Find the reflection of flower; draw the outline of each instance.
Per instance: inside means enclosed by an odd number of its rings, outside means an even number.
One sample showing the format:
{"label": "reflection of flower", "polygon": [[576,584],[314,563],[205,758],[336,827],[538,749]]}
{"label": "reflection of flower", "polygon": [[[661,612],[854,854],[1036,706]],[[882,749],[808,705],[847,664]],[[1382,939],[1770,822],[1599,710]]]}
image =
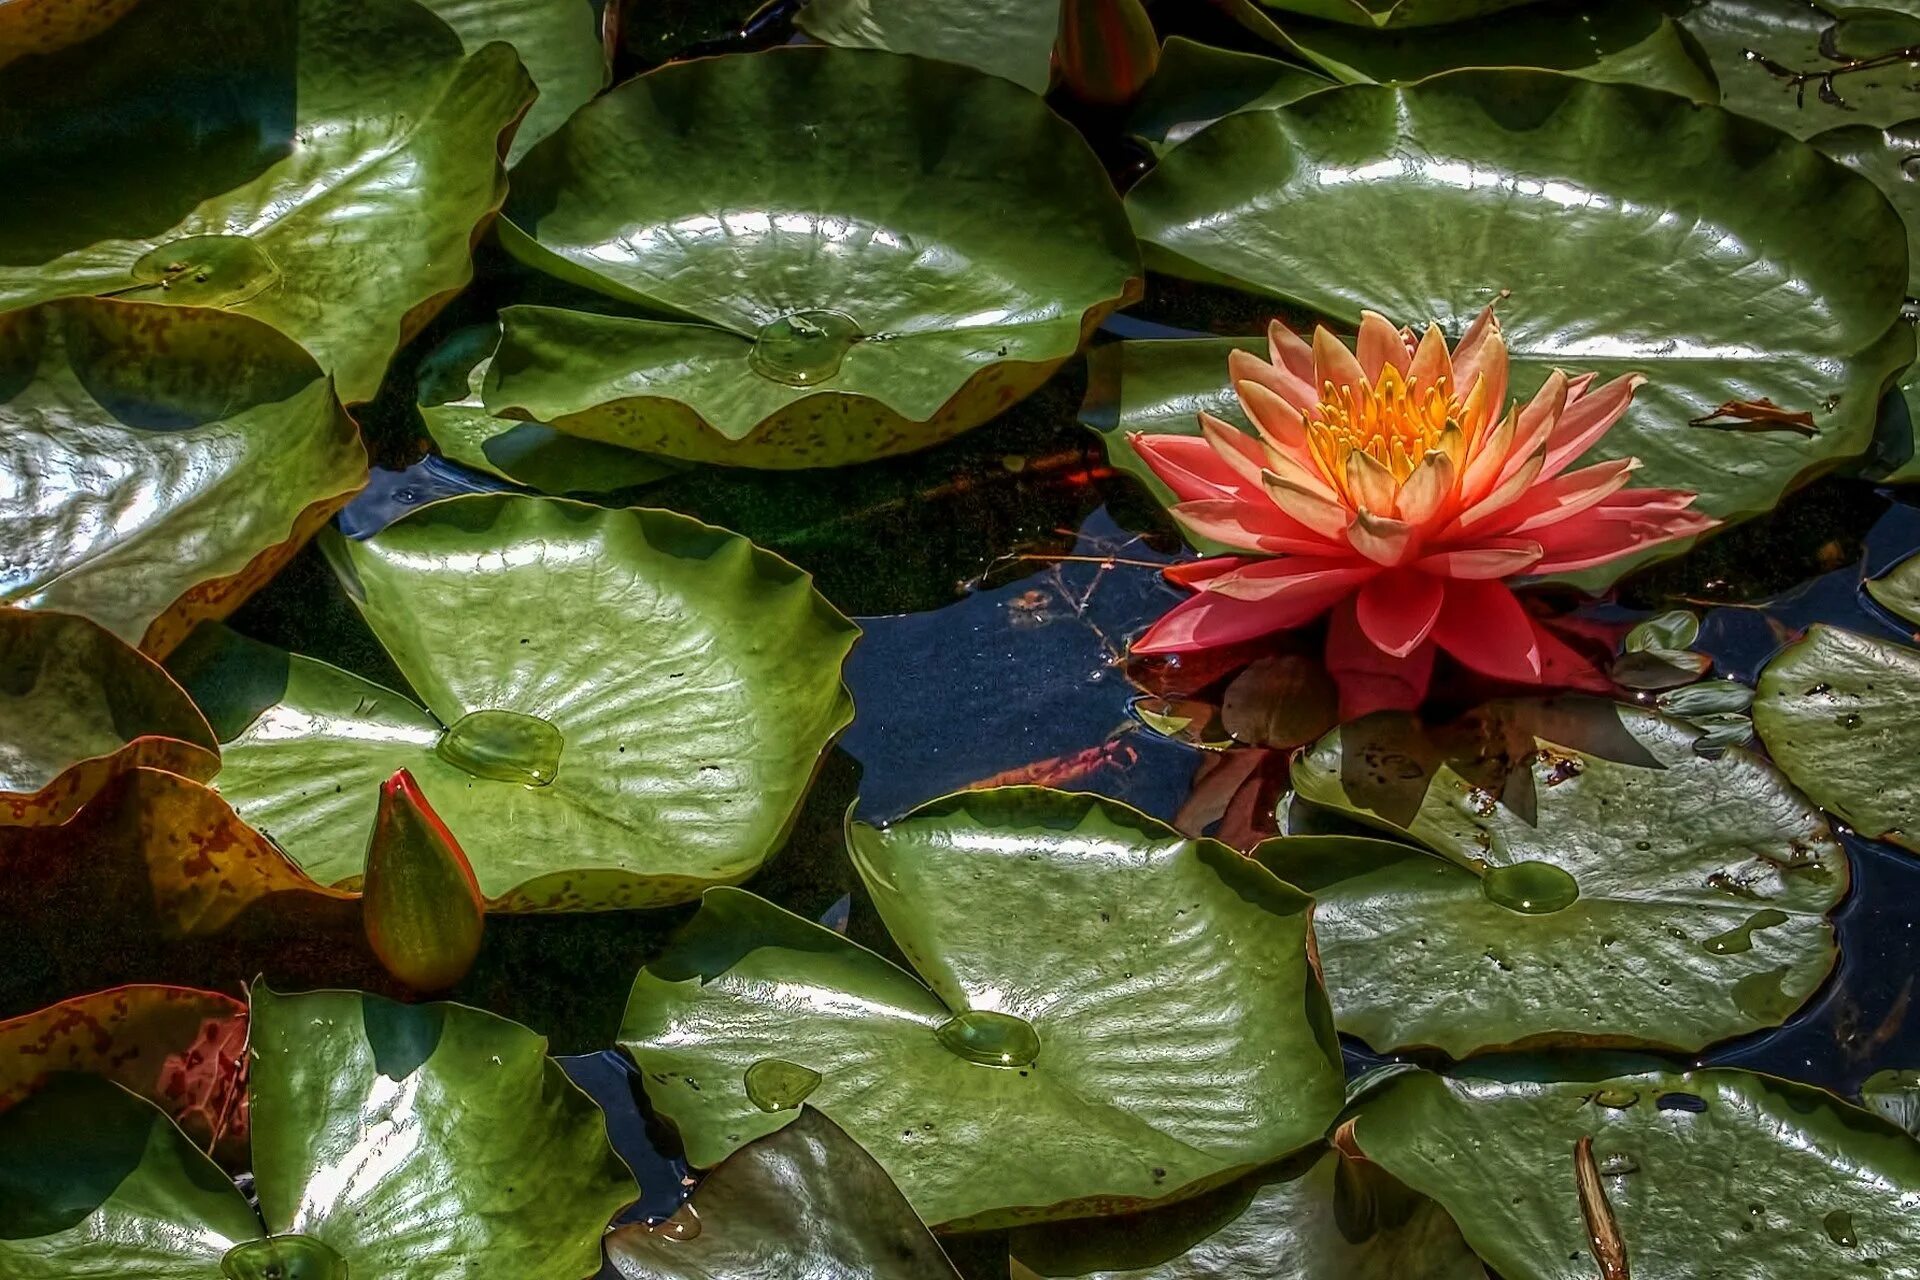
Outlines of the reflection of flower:
{"label": "reflection of flower", "polygon": [[1195,535],[1247,552],[1180,565],[1167,576],[1198,593],[1163,616],[1133,647],[1141,654],[1177,653],[1234,643],[1306,622],[1333,608],[1327,654],[1349,716],[1386,706],[1412,706],[1425,694],[1436,645],[1476,672],[1519,683],[1546,684],[1586,665],[1526,613],[1502,579],[1584,569],[1712,526],[1716,521],[1689,508],[1696,495],[1671,489],[1626,489],[1634,458],[1566,470],[1622,416],[1643,379],[1631,374],[1595,388],[1595,376],[1553,372],[1530,402],[1506,407],[1509,356],[1490,308],[1479,316],[1451,352],[1436,325],[1419,340],[1372,312],[1363,318],[1354,352],[1322,327],[1310,345],[1278,321],[1269,330],[1271,362],[1235,350],[1228,369],[1257,437],[1202,413],[1203,436],[1135,435],[1132,444],[1180,500],[1171,511]]}

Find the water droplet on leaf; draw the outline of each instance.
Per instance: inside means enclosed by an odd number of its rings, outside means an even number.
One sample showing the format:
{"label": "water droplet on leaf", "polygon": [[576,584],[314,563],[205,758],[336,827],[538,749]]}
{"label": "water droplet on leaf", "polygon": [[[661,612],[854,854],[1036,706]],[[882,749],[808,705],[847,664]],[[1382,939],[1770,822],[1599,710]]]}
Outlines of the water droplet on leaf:
{"label": "water droplet on leaf", "polygon": [[1578,899],[1578,884],[1569,873],[1550,863],[1529,861],[1489,869],[1483,877],[1481,885],[1484,896],[1496,904],[1524,914],[1545,914],[1562,910]]}
{"label": "water droplet on leaf", "polygon": [[777,1058],[766,1058],[755,1062],[745,1071],[744,1082],[749,1099],[763,1112],[776,1112],[795,1108],[817,1088],[822,1078],[818,1072],[804,1066]]}
{"label": "water droplet on leaf", "polygon": [[533,786],[546,786],[556,778],[564,743],[560,730],[545,719],[508,710],[488,709],[469,712],[444,732],[434,749],[442,759],[474,777]]}
{"label": "water droplet on leaf", "polygon": [[1031,1064],[1037,1056],[1040,1048],[1039,1036],[1030,1023],[1016,1016],[995,1011],[975,1010],[960,1014],[941,1025],[936,1033],[941,1044],[956,1055],[976,1064],[1000,1067],[1022,1067]]}
{"label": "water droplet on leaf", "polygon": [[230,1248],[221,1259],[220,1270],[226,1280],[349,1280],[346,1264],[329,1246],[310,1236],[289,1234],[242,1242]]}
{"label": "water droplet on leaf", "polygon": [[749,356],[749,365],[761,376],[789,386],[811,386],[831,380],[837,373],[845,356],[861,335],[859,326],[850,316],[834,310],[804,310],[776,319],[760,328]]}

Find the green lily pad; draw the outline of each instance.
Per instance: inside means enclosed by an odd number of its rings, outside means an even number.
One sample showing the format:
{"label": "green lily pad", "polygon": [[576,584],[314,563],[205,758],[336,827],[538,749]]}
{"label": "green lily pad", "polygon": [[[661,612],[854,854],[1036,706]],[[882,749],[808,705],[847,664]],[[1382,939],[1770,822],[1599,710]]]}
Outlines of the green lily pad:
{"label": "green lily pad", "polygon": [[[1414,1071],[1394,1076],[1360,1104],[1346,1133],[1359,1152],[1450,1211],[1470,1244],[1505,1280],[1591,1280],[1597,1277],[1741,1277],[1745,1280],[1860,1279],[1911,1275],[1920,1249],[1920,1222],[1910,1210],[1920,1191],[1920,1144],[1892,1126],[1817,1089],[1740,1070],[1712,1069],[1681,1073],[1652,1072],[1607,1079],[1540,1081],[1530,1072],[1455,1079]],[[1599,1263],[1584,1204],[1624,1249],[1625,1263],[1612,1270]]]}
{"label": "green lily pad", "polygon": [[1263,34],[1282,48],[1347,83],[1407,83],[1457,69],[1516,67],[1561,71],[1590,80],[1643,85],[1680,94],[1698,102],[1718,102],[1718,85],[1703,56],[1681,35],[1680,28],[1654,0],[1618,0],[1598,7],[1583,0],[1551,0],[1439,27],[1376,29],[1296,18],[1262,18]]}
{"label": "green lily pad", "polygon": [[[1908,232],[1908,294],[1920,294],[1920,118],[1881,127],[1857,124],[1844,126],[1813,136],[1812,144],[1875,184],[1898,211]],[[1893,455],[1875,460],[1874,477],[1900,483],[1920,479],[1920,454],[1915,453],[1910,425],[1905,438],[1886,451]],[[1909,423],[1920,419],[1920,365],[1908,369],[1899,384]],[[1915,109],[1920,111],[1920,99],[1916,99]]]}
{"label": "green lily pad", "polygon": [[0,311],[70,296],[107,295],[235,311],[276,328],[311,351],[348,403],[372,398],[393,351],[470,278],[469,246],[505,195],[500,141],[530,100],[531,87],[511,48],[494,42],[467,56],[453,30],[412,0],[146,0],[99,36],[55,53],[12,63],[0,92],[0,162],[17,194],[0,211]]}
{"label": "green lily pad", "polygon": [[57,613],[0,608],[0,715],[10,730],[0,737],[0,826],[64,823],[114,775],[139,766],[158,768],[203,780],[212,777],[219,765],[218,745],[205,719],[163,669],[88,619]]}
{"label": "green lily pad", "polygon": [[1308,837],[1270,841],[1255,856],[1316,898],[1315,930],[1338,1023],[1380,1050],[1431,1045],[1458,1057],[1495,1048],[1552,1044],[1653,1046],[1684,1050],[1781,1022],[1813,993],[1838,958],[1829,913],[1845,895],[1850,875],[1845,855],[1822,818],[1767,761],[1736,747],[1709,759],[1694,752],[1698,730],[1650,711],[1593,700],[1494,703],[1467,720],[1431,733],[1405,715],[1376,715],[1336,729],[1294,765],[1298,797],[1414,839],[1440,856],[1381,841]]}
{"label": "green lily pad", "polygon": [[200,619],[222,616],[273,575],[366,479],[366,457],[356,430],[312,358],[270,328],[240,316],[204,309],[76,299],[0,316],[0,473],[14,478],[0,507],[0,542],[8,551],[0,570],[0,602],[86,614],[132,645],[163,655]]}
{"label": "green lily pad", "polygon": [[1484,1280],[1485,1270],[1444,1210],[1369,1166],[1320,1147],[1193,1200],[1135,1215],[1092,1219],[1017,1231],[1010,1242],[1013,1255],[1034,1276],[1099,1280],[1282,1280]]}
{"label": "green lily pad", "polygon": [[843,47],[883,50],[961,64],[1008,79],[1036,93],[1046,93],[1051,79],[1054,47],[1060,26],[1059,0],[955,0],[932,6],[918,0],[811,0],[795,16],[795,25],[820,42]]}
{"label": "green lily pad", "polygon": [[573,112],[603,90],[611,80],[611,59],[617,35],[619,0],[456,0],[420,0],[455,32],[470,55],[496,40],[512,46],[538,93],[520,121],[506,156],[508,166],[515,164],[533,145],[556,131]]}
{"label": "green lily pad", "polygon": [[710,885],[744,880],[781,844],[823,752],[853,715],[839,669],[859,630],[834,610],[799,570],[738,536],[665,511],[601,508],[527,495],[473,495],[426,506],[363,543],[327,534],[323,545],[371,628],[420,697],[421,705],[336,668],[216,632],[202,633],[174,666],[223,739],[222,796],[321,883],[350,885],[361,873],[380,782],[405,767],[465,851],[492,910],[584,910],[683,902]]}
{"label": "green lily pad", "polygon": [[1899,563],[1884,576],[1866,581],[1865,589],[1876,602],[1910,624],[1920,627],[1920,557],[1911,557]]}
{"label": "green lily pad", "polygon": [[[1651,379],[1594,456],[1639,456],[1638,484],[1698,491],[1701,509],[1727,520],[1769,511],[1792,486],[1869,448],[1881,391],[1913,358],[1911,330],[1899,317],[1907,273],[1905,231],[1878,191],[1808,146],[1738,117],[1646,89],[1530,71],[1461,71],[1402,88],[1357,85],[1312,95],[1286,107],[1230,115],[1174,150],[1126,198],[1153,267],[1285,299],[1350,324],[1368,307],[1406,324],[1436,318],[1455,338],[1484,306],[1495,303],[1515,362],[1514,393],[1528,396],[1553,367]],[[1719,410],[1761,400],[1813,416],[1818,432],[1731,429]],[[1579,577],[1590,586],[1609,581],[1645,559],[1617,561]],[[1687,544],[1674,541],[1650,554],[1674,555]]]}
{"label": "green lily pad", "polygon": [[1258,0],[1267,8],[1366,27],[1384,28],[1426,26],[1459,22],[1516,7],[1528,0]]}
{"label": "green lily pad", "polygon": [[417,407],[424,425],[444,455],[473,468],[546,493],[604,493],[649,483],[681,469],[677,463],[564,433],[543,424],[495,417],[485,411],[481,390],[500,336],[498,325],[482,325],[458,330],[423,360],[417,377]]}
{"label": "green lily pad", "polygon": [[1127,123],[1132,133],[1162,150],[1181,143],[1213,121],[1235,112],[1282,106],[1310,93],[1332,87],[1334,82],[1323,75],[1274,58],[1211,46],[1176,35],[1165,41],[1158,68],[1137,101]]}
{"label": "green lily pad", "polygon": [[879,1164],[823,1114],[809,1107],[782,1129],[742,1148],[702,1181],[687,1204],[668,1220],[653,1226],[624,1226],[610,1234],[606,1247],[615,1271],[626,1280],[731,1280],[750,1275],[778,1276],[783,1280],[959,1280],[959,1273]]}
{"label": "green lily pad", "polygon": [[1910,711],[1920,693],[1920,650],[1827,625],[1816,625],[1773,658],[1761,673],[1752,715],[1755,730],[1779,766],[1813,800],[1868,838],[1886,840],[1920,852],[1920,780],[1898,764],[1920,753],[1920,732]]}
{"label": "green lily pad", "polygon": [[476,1260],[526,1280],[578,1280],[597,1270],[605,1224],[638,1190],[608,1143],[603,1115],[546,1054],[544,1040],[517,1024],[459,1005],[401,1005],[355,992],[278,997],[258,986],[253,993],[250,1079],[253,1167],[260,1211],[157,1108],[108,1082],[85,1076],[63,1076],[0,1119],[0,1263],[11,1280],[84,1280],[139,1276],[156,1280],[346,1280],[350,1275],[429,1280],[469,1271]]}
{"label": "green lily pad", "polygon": [[1138,295],[1140,262],[1121,207],[1093,151],[1037,97],[1003,80],[964,68],[876,51],[800,47],[669,64],[590,103],[519,165],[501,233],[506,246],[541,270],[668,318],[639,318],[540,306],[510,306],[483,398],[489,412],[668,457],[766,467],[825,466],[916,450],[979,424],[1036,389],[1113,309]]}
{"label": "green lily pad", "polygon": [[1842,126],[1865,125],[1885,127],[1920,115],[1920,72],[1908,58],[1892,58],[1863,70],[1840,73],[1823,90],[1822,75],[1861,60],[1871,60],[1920,41],[1920,19],[1895,7],[1845,4],[1818,5],[1799,0],[1715,0],[1691,7],[1679,20],[1709,56],[1718,75],[1722,106],[1803,138]]}
{"label": "green lily pad", "polygon": [[1342,1101],[1340,1054],[1307,949],[1309,900],[1221,844],[1187,839],[1143,815],[1104,798],[1028,787],[963,793],[925,806],[885,830],[853,823],[848,842],[861,878],[916,976],[834,933],[741,891],[713,889],[683,934],[637,978],[619,1039],[640,1065],[653,1106],[677,1128],[693,1164],[710,1165],[793,1120],[801,1098],[824,1112],[882,1163],[924,1219],[959,1230],[1123,1210],[1198,1192],[1317,1140]]}
{"label": "green lily pad", "polygon": [[1920,1071],[1893,1069],[1877,1072],[1861,1085],[1862,1104],[1868,1109],[1915,1137],[1920,1137]]}

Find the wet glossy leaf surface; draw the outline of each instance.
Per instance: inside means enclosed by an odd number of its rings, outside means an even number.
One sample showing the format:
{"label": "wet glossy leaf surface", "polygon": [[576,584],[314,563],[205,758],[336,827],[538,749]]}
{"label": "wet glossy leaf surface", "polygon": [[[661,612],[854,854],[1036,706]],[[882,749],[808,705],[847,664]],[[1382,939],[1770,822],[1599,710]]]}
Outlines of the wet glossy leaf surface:
{"label": "wet glossy leaf surface", "polygon": [[1181,1204],[1140,1214],[1021,1230],[1010,1241],[1016,1259],[1040,1277],[1088,1277],[1094,1280],[1208,1280],[1229,1276],[1255,1280],[1482,1280],[1486,1272],[1443,1210],[1373,1170],[1321,1147]]}
{"label": "wet glossy leaf surface", "polygon": [[[1896,5],[1821,5],[1792,0],[1717,0],[1692,7],[1680,20],[1710,57],[1719,81],[1723,106],[1803,138],[1834,128],[1854,125],[1887,126],[1920,116],[1920,73],[1907,58],[1882,57],[1920,39],[1920,27]],[[1826,74],[1860,61],[1877,62],[1858,71],[1844,71],[1823,84]]]}
{"label": "wet glossy leaf surface", "polygon": [[442,454],[472,468],[549,494],[598,493],[644,484],[679,470],[677,466],[662,459],[560,432],[543,424],[495,417],[486,412],[480,392],[499,337],[498,325],[468,327],[453,334],[423,362],[418,377],[420,418]]}
{"label": "wet glossy leaf surface", "polygon": [[669,513],[508,496],[475,496],[434,504],[360,543],[328,534],[327,552],[372,629],[426,706],[320,663],[215,635],[175,666],[226,737],[220,791],[322,883],[351,883],[359,876],[378,782],[405,766],[465,850],[491,907],[507,910],[575,910],[686,901],[707,885],[743,880],[778,846],[824,750],[852,716],[839,668],[858,631],[819,597],[804,574],[739,537]]}
{"label": "wet glossy leaf surface", "polygon": [[506,159],[510,168],[535,144],[556,130],[573,112],[606,87],[611,74],[609,41],[604,28],[618,22],[618,0],[429,0],[424,5],[456,32],[469,55],[477,52],[491,41],[504,41],[514,49],[538,95],[518,124]]}
{"label": "wet glossy leaf surface", "polygon": [[[542,306],[511,307],[484,396],[488,410],[669,457],[770,467],[824,466],[911,451],[978,424],[1036,389],[1109,311],[1137,293],[1138,256],[1116,198],[1090,149],[1037,98],[1005,81],[961,68],[872,50],[784,49],[768,54],[671,65],[629,83],[586,108],[518,167],[503,242],[534,267],[653,313],[648,319]],[[911,107],[875,114],[867,102],[903,98]]]}
{"label": "wet glossy leaf surface", "polygon": [[17,1104],[47,1084],[56,1073],[83,1073],[109,1080],[163,1108],[200,1146],[237,1132],[244,1140],[246,1121],[244,1089],[247,1006],[228,995],[179,987],[132,985],[78,997],[0,1023],[0,1111]]}
{"label": "wet glossy leaf surface", "polygon": [[1887,1123],[1806,1086],[1739,1071],[1572,1076],[1557,1084],[1517,1065],[1506,1079],[1493,1067],[1459,1080],[1419,1072],[1397,1076],[1359,1104],[1351,1137],[1365,1156],[1450,1210],[1474,1249],[1508,1280],[1591,1280],[1599,1274],[1576,1177],[1577,1144],[1588,1138],[1598,1197],[1613,1220],[1633,1276],[1749,1277],[1764,1280],[1811,1276],[1843,1278],[1911,1275],[1920,1252],[1920,1230],[1908,1206],[1920,1191],[1920,1144]]}
{"label": "wet glossy leaf surface", "polygon": [[[1695,490],[1710,513],[1736,519],[1769,509],[1795,483],[1869,447],[1882,386],[1911,359],[1911,332],[1897,319],[1905,276],[1905,232],[1872,185],[1841,173],[1814,150],[1743,120],[1647,90],[1529,72],[1460,72],[1402,90],[1360,85],[1311,96],[1288,107],[1229,116],[1173,152],[1127,196],[1130,213],[1156,267],[1286,300],[1355,324],[1363,307],[1415,325],[1433,316],[1456,338],[1477,311],[1494,302],[1516,362],[1514,393],[1525,398],[1554,366],[1610,377],[1638,370],[1651,380],[1597,453],[1641,458],[1638,485]],[[1760,400],[1814,415],[1819,433],[1723,431],[1692,425],[1732,399]],[[1742,194],[1759,185],[1776,194],[1762,205]],[[1617,577],[1631,562],[1622,560],[1595,572]],[[1695,213],[1671,216],[1676,200]]]}
{"label": "wet glossy leaf surface", "polygon": [[789,1125],[740,1149],[705,1178],[689,1202],[662,1224],[618,1228],[606,1242],[611,1263],[621,1280],[726,1280],[756,1274],[802,1280],[958,1280],[958,1275],[936,1241],[875,1160],[821,1113],[808,1107]]}
{"label": "wet glossy leaf surface", "polygon": [[[253,993],[250,1088],[258,1211],[157,1109],[104,1081],[69,1075],[0,1118],[0,1185],[12,1188],[0,1233],[0,1257],[21,1280],[130,1275],[239,1280],[343,1280],[362,1273],[406,1279],[444,1276],[477,1256],[534,1280],[577,1280],[597,1267],[604,1224],[637,1191],[628,1170],[608,1145],[602,1114],[544,1053],[544,1041],[521,1026],[455,1005],[406,1006],[357,993],[331,992],[282,997],[257,986]],[[51,1165],[37,1159],[55,1133],[72,1155]]]}
{"label": "wet glossy leaf surface", "polygon": [[1191,841],[1109,800],[1025,788],[963,794],[921,810],[888,828],[851,827],[852,857],[893,939],[919,975],[750,895],[716,889],[672,950],[640,975],[620,1037],[640,1065],[652,1104],[676,1126],[694,1164],[709,1165],[794,1117],[755,1101],[748,1069],[774,1057],[821,1075],[807,1099],[875,1155],[928,1222],[980,1226],[1118,1210],[1192,1192],[1316,1140],[1339,1103],[1339,1067],[1323,997],[1306,961],[1306,899],[1218,844]]}
{"label": "wet glossy leaf surface", "polygon": [[1774,658],[1762,672],[1753,711],[1754,725],[1769,752],[1812,799],[1871,838],[1889,840],[1910,848],[1920,848],[1920,785],[1894,762],[1909,760],[1920,747],[1912,714],[1913,699],[1920,696],[1920,652],[1899,643],[1835,627],[1817,626]]}
{"label": "wet glossy leaf surface", "polygon": [[909,0],[813,0],[796,16],[796,25],[818,41],[845,47],[879,49],[963,64],[1003,77],[1039,94],[1049,86],[1055,41],[1060,27],[1060,0],[964,0],[932,7]]}
{"label": "wet glossy leaf surface", "polygon": [[364,483],[367,459],[356,432],[318,367],[296,345],[254,321],[198,308],[77,299],[0,316],[0,472],[10,477],[0,509],[0,543],[8,548],[0,577],[0,601],[85,614],[132,644],[163,655],[200,619],[223,616],[266,580]]}
{"label": "wet glossy leaf surface", "polygon": [[1693,751],[1697,731],[1653,713],[1605,702],[1493,704],[1479,717],[1428,736],[1398,716],[1376,716],[1341,727],[1295,764],[1294,783],[1301,798],[1409,837],[1440,856],[1372,840],[1307,838],[1272,841],[1257,853],[1263,862],[1316,897],[1316,931],[1339,1026],[1381,1050],[1425,1045],[1457,1055],[1525,1044],[1632,1044],[1687,1049],[1784,1021],[1819,985],[1836,960],[1830,913],[1848,889],[1848,861],[1824,821],[1769,764],[1737,747],[1709,760]]}
{"label": "wet glossy leaf surface", "polygon": [[348,402],[371,399],[393,351],[469,276],[468,242],[495,212],[504,193],[498,141],[531,98],[532,86],[508,45],[494,44],[467,56],[453,30],[411,0],[152,0],[88,43],[12,64],[0,93],[0,114],[9,120],[0,161],[31,199],[10,201],[0,221],[0,310],[56,298],[119,292],[143,300],[227,308],[275,327],[311,351]]}
{"label": "wet glossy leaf surface", "polygon": [[1456,22],[1513,8],[1526,0],[1258,0],[1271,9],[1370,27],[1420,26]]}
{"label": "wet glossy leaf surface", "polygon": [[1526,67],[1562,71],[1597,81],[1638,84],[1673,92],[1701,102],[1718,102],[1718,87],[1703,58],[1687,45],[1674,21],[1652,0],[1621,0],[1600,6],[1573,0],[1554,0],[1437,27],[1378,30],[1271,14],[1265,30],[1276,45],[1341,80],[1351,82],[1410,82],[1458,68]]}
{"label": "wet glossy leaf surface", "polygon": [[218,769],[217,742],[201,713],[164,670],[96,624],[78,616],[0,608],[0,709],[10,730],[0,738],[0,825],[42,825],[64,822],[116,774],[132,767],[155,767],[206,780]]}

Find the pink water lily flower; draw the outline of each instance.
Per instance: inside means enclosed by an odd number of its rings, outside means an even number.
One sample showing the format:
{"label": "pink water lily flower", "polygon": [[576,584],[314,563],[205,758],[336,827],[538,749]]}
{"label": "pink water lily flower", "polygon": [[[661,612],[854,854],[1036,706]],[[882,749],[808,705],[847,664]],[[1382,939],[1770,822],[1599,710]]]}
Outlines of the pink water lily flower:
{"label": "pink water lily flower", "polygon": [[1343,714],[1414,705],[1424,696],[1437,647],[1485,676],[1525,684],[1561,683],[1558,673],[1587,666],[1522,608],[1505,579],[1583,569],[1712,527],[1717,521],[1690,509],[1696,495],[1675,489],[1628,489],[1636,458],[1568,469],[1621,418],[1644,379],[1632,374],[1595,387],[1596,375],[1553,372],[1529,402],[1508,404],[1508,352],[1491,308],[1481,313],[1451,352],[1437,325],[1419,339],[1375,313],[1364,313],[1354,350],[1320,327],[1309,344],[1277,320],[1269,330],[1270,360],[1234,350],[1228,372],[1256,437],[1203,412],[1200,436],[1135,434],[1132,445],[1179,499],[1171,514],[1192,533],[1246,553],[1182,564],[1167,575],[1197,593],[1162,617],[1132,647],[1139,654],[1173,654],[1240,642],[1308,622],[1331,610],[1327,664],[1341,684]]}

